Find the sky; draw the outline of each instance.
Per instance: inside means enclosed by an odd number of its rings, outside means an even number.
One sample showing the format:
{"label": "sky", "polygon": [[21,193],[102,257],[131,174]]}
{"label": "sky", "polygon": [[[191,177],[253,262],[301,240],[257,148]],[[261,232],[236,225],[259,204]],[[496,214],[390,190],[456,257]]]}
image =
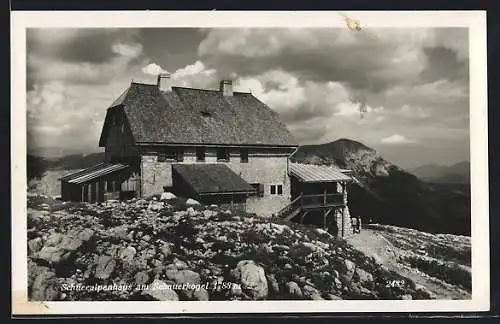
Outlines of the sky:
{"label": "sky", "polygon": [[52,147],[90,152],[98,150],[98,141],[107,107],[134,81],[154,84],[158,73],[169,72],[173,86],[217,89],[220,79],[232,79],[235,91],[250,92],[280,114],[284,122],[301,145],[325,143],[344,138],[355,140],[375,149],[386,159],[406,169],[430,163],[449,165],[469,159],[469,71],[468,30],[463,28],[366,29],[356,32],[345,28],[205,29],[154,28],[136,29],[123,28],[117,29],[60,28],[56,29],[28,29],[27,35],[27,111],[28,151]]}

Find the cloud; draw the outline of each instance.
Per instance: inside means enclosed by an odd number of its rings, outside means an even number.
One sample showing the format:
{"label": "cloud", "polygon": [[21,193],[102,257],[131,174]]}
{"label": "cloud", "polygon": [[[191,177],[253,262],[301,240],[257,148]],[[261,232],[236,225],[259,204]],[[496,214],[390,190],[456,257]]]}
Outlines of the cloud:
{"label": "cloud", "polygon": [[139,43],[130,44],[122,43],[117,43],[112,45],[112,51],[116,53],[126,57],[135,58],[139,56],[142,52],[143,46]]}
{"label": "cloud", "polygon": [[162,73],[170,73],[164,69],[159,65],[155,63],[150,63],[142,68],[142,72],[145,74],[156,76]]}
{"label": "cloud", "polygon": [[454,30],[440,30],[428,28],[406,29],[370,29],[370,33],[353,33],[343,28],[265,29],[256,28],[246,29],[237,29],[226,28],[211,30],[200,44],[198,52],[203,62],[209,67],[218,68],[224,75],[236,70],[241,75],[256,75],[277,67],[289,72],[296,73],[303,78],[320,82],[336,81],[348,84],[351,88],[364,91],[368,90],[377,92],[396,84],[410,84],[419,80],[420,76],[428,67],[428,57],[423,49],[445,40],[447,34],[459,37],[452,42],[447,40],[447,46],[465,56],[466,52],[462,49],[467,46],[467,33],[458,33]]}
{"label": "cloud", "polygon": [[174,74],[173,75],[174,78],[182,79],[184,77],[195,75],[199,74],[206,71],[205,66],[202,62],[198,60],[194,63],[186,66],[180,69],[176,70]]}
{"label": "cloud", "polygon": [[[106,110],[116,91],[109,87],[105,88],[98,86],[69,86],[57,81],[41,85],[37,84],[27,94],[28,147],[45,146],[57,146],[67,148],[77,147],[97,149],[97,142]],[[105,97],[94,95],[99,93],[99,89],[106,92]]]}
{"label": "cloud", "polygon": [[27,72],[28,89],[32,89],[36,83],[40,84],[54,82],[70,82],[76,84],[105,84],[124,75],[128,72],[135,61],[139,59],[143,53],[143,46],[133,38],[134,32],[129,30],[103,29],[76,29],[29,29],[27,35]]}
{"label": "cloud", "polygon": [[[454,142],[466,143],[469,125],[468,30],[458,28],[369,29],[369,33],[353,33],[341,28],[202,29],[199,33],[189,29],[151,29],[143,30],[123,29],[28,29],[28,123],[33,142],[60,143],[67,145],[95,145],[101,126],[92,126],[88,133],[83,125],[97,125],[102,122],[105,109],[129,85],[131,78],[136,82],[154,83],[157,74],[170,72],[172,85],[188,87],[217,89],[220,79],[231,77],[236,91],[250,92],[280,114],[283,120],[301,144],[329,142],[342,137],[358,140],[372,147],[395,151],[406,145],[388,145],[399,143],[445,143],[451,147]],[[175,39],[169,45],[162,44],[159,39]]]}
{"label": "cloud", "polygon": [[386,137],[381,140],[381,143],[386,144],[394,145],[399,144],[406,144],[415,143],[415,141],[407,138],[405,136],[398,134],[393,134],[392,136]]}

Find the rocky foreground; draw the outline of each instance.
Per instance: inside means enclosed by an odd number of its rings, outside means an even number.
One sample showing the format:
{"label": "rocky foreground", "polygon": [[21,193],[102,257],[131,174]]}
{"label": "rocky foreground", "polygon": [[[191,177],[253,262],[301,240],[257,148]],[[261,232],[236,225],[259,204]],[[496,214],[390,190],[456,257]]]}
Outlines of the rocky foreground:
{"label": "rocky foreground", "polygon": [[[431,294],[408,278],[403,277],[377,262],[376,258],[367,256],[322,230],[297,224],[271,220],[253,215],[236,215],[213,206],[202,206],[193,201],[169,197],[134,200],[124,202],[112,201],[98,204],[66,203],[31,193],[28,197],[28,295],[31,300],[85,300],[89,301],[130,300],[274,300],[306,299],[310,300],[367,299],[431,299]],[[388,284],[396,280],[406,284],[396,286]]]}

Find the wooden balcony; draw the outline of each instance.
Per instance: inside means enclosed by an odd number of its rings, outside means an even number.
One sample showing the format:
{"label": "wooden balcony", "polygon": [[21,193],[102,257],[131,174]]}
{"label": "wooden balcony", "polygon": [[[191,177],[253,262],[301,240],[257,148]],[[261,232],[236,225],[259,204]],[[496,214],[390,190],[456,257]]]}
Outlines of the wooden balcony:
{"label": "wooden balcony", "polygon": [[332,194],[323,194],[301,195],[300,201],[300,207],[304,210],[314,210],[342,206],[344,205],[343,194],[341,193],[336,193]]}
{"label": "wooden balcony", "polygon": [[296,215],[300,212],[306,212],[316,210],[322,210],[330,208],[339,207],[345,206],[343,197],[343,193],[325,194],[302,194],[297,197],[291,201],[291,203],[286,206],[281,210],[277,214],[278,217],[289,219]]}

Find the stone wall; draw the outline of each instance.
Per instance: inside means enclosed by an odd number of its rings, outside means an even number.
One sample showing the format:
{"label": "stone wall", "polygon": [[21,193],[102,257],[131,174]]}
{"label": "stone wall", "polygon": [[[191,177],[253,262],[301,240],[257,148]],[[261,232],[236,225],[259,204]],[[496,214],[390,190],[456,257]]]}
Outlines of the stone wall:
{"label": "stone wall", "polygon": [[[226,165],[250,184],[255,183],[262,183],[264,186],[264,197],[249,197],[247,201],[247,212],[270,216],[278,211],[290,202],[290,182],[287,172],[287,162],[289,153],[282,150],[281,151],[266,149],[249,149],[248,162],[244,163],[240,161],[240,153],[238,149],[231,149],[230,154],[230,158],[228,162],[217,162],[216,149],[206,148],[205,162],[197,162],[196,157],[196,152],[194,148],[184,148],[184,158],[182,162],[173,161],[159,162],[155,153],[143,153],[141,156],[141,186],[142,196],[146,197],[155,194],[161,193],[164,186],[172,186],[172,170],[171,165],[178,163],[222,163]],[[283,195],[271,195],[270,191],[271,185],[283,185]]]}

